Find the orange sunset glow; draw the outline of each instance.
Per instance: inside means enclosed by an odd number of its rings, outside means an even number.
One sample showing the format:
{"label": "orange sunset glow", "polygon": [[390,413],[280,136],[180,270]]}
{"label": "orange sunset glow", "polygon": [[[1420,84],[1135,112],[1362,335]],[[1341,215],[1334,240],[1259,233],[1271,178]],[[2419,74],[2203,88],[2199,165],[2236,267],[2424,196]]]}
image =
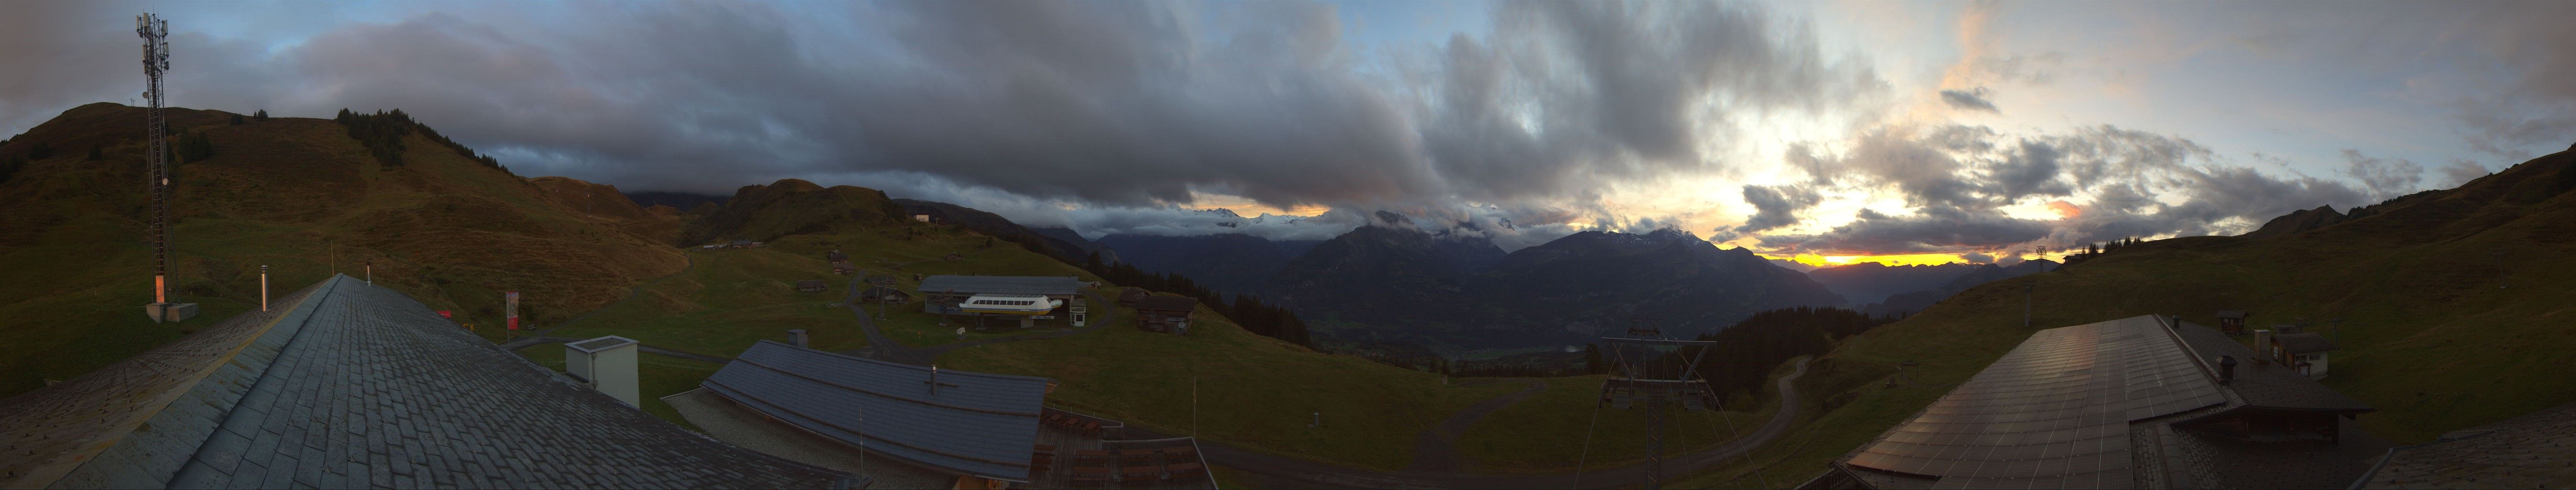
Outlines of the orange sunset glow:
{"label": "orange sunset glow", "polygon": [[1872,262],[1892,266],[1915,265],[1935,265],[1951,263],[1971,262],[1958,254],[1905,254],[1883,255],[1819,255],[1810,253],[1786,257],[1786,259],[1812,266],[1827,267]]}

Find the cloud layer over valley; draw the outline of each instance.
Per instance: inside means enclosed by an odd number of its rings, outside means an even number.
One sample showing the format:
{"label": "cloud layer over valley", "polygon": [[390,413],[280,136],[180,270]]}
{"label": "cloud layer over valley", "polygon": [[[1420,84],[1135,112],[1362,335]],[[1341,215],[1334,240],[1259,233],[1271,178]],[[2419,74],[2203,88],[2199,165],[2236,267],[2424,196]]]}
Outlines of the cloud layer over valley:
{"label": "cloud layer over valley", "polygon": [[[174,105],[306,117],[397,107],[526,174],[570,176],[634,189],[716,193],[782,178],[877,187],[895,196],[963,203],[1036,226],[1069,226],[1090,235],[1243,232],[1283,239],[1326,239],[1392,209],[1426,225],[1487,235],[1511,249],[1585,229],[1680,229],[1773,254],[1992,253],[2120,238],[2241,232],[2287,210],[2356,205],[2467,180],[2576,141],[2576,92],[2560,81],[2576,71],[2576,40],[2547,20],[2576,17],[2567,4],[2368,4],[2328,10],[2289,5],[2167,5],[2116,14],[2052,5],[1574,2],[1477,4],[1072,2],[704,3],[528,4],[446,3],[259,5],[0,2],[0,70],[21,75],[0,78],[0,132],[16,133],[78,103],[127,100],[139,87],[130,17],[146,7],[164,14],[175,30]],[[2347,63],[2267,84],[2270,60]],[[2348,47],[2357,42],[2404,55],[2373,59]],[[2364,28],[2392,18],[2419,19],[2418,26]],[[2280,30],[2259,21],[2313,18]],[[1249,217],[1199,212],[1219,206]]]}

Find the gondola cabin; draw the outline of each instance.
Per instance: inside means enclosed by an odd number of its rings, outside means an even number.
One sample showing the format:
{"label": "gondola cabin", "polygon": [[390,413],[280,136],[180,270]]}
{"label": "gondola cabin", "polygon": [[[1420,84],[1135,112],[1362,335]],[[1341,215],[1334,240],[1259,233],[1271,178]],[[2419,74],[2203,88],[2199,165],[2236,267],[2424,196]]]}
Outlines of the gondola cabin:
{"label": "gondola cabin", "polygon": [[969,313],[1037,316],[1046,315],[1063,304],[1062,300],[1052,299],[1043,295],[997,294],[974,295],[958,305],[959,309]]}

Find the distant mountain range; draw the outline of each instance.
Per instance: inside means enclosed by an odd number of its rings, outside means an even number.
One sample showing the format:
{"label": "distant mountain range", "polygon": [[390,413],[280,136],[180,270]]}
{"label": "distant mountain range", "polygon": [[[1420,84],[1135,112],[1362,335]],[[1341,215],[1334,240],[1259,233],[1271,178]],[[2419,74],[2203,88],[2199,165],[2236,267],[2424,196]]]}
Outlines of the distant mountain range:
{"label": "distant mountain range", "polygon": [[1237,233],[1191,236],[1169,236],[1118,234],[1103,236],[1097,242],[1116,251],[1126,263],[1148,272],[1179,274],[1190,278],[1199,285],[1229,293],[1258,293],[1266,287],[1267,281],[1289,261],[1290,255],[1275,243],[1260,237]]}
{"label": "distant mountain range", "polygon": [[1995,281],[2055,270],[2061,263],[2043,259],[2020,262],[2011,266],[1998,266],[1994,264],[1980,264],[1937,288],[1889,296],[1883,301],[1862,306],[1862,312],[1876,316],[1900,316],[1923,310],[1950,297],[1974,287]]}
{"label": "distant mountain range", "polygon": [[1840,304],[1843,299],[1798,272],[1777,267],[1743,249],[1723,250],[1690,234],[1671,229],[1645,234],[1587,231],[1505,254],[1481,236],[1426,232],[1408,227],[1368,226],[1337,237],[1290,261],[1269,283],[1274,300],[1293,307],[1318,325],[1318,331],[1340,338],[1475,347],[1522,346],[1580,342],[1627,327],[1633,319],[1643,318],[1680,336],[1727,325],[1757,311],[1783,307]]}
{"label": "distant mountain range", "polygon": [[1819,268],[1805,272],[1809,277],[1855,304],[1877,303],[1898,294],[1937,289],[1977,268],[1976,264],[1956,263],[1949,264],[1892,266],[1876,263],[1863,263]]}

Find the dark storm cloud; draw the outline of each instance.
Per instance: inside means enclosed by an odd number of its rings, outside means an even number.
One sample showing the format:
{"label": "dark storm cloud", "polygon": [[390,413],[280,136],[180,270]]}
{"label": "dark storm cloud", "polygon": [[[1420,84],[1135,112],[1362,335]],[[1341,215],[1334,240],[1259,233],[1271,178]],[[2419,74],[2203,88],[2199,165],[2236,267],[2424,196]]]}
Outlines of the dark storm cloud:
{"label": "dark storm cloud", "polygon": [[1583,192],[1605,181],[1716,167],[1718,163],[1705,155],[1703,136],[1732,130],[1730,115],[1828,107],[1853,94],[1876,89],[1881,85],[1866,67],[1827,61],[1804,26],[1780,24],[1755,6],[1704,3],[1533,2],[1497,4],[1495,39],[1455,36],[1426,61],[1431,71],[1410,76],[1411,83],[1434,96],[1425,98],[1423,139],[1433,167],[1469,198],[1506,199],[1523,195],[1560,195]]}
{"label": "dark storm cloud", "polygon": [[2346,149],[2341,152],[2348,165],[2340,173],[2361,183],[2363,188],[2370,192],[2374,198],[2385,199],[2399,196],[2419,190],[2423,168],[2419,165],[2406,159],[2369,157],[2354,149]]}
{"label": "dark storm cloud", "polygon": [[1756,213],[1747,217],[1745,224],[1731,229],[1736,234],[1753,233],[1793,225],[1799,221],[1797,213],[1813,207],[1821,202],[1822,196],[1812,189],[1796,185],[1766,186],[1747,185],[1742,188],[1744,200],[1756,208]]}
{"label": "dark storm cloud", "polygon": [[2444,5],[2449,8],[2459,7],[2464,24],[2478,27],[2468,38],[2477,40],[2480,50],[2494,58],[2487,67],[2496,78],[2510,81],[2505,85],[2489,88],[2457,102],[2454,117],[2466,127],[2463,137],[2474,150],[2501,158],[2505,165],[2517,164],[2534,156],[2576,146],[2560,146],[2576,142],[2576,83],[2568,82],[2576,79],[2576,29],[2568,29],[2565,19],[2576,18],[2576,2],[2502,2],[2485,4]]}
{"label": "dark storm cloud", "polygon": [[[1440,46],[1392,47],[1383,59],[1351,51],[1332,5],[1312,3],[1014,2],[891,2],[866,4],[636,3],[580,10],[524,5],[449,4],[434,12],[326,28],[301,41],[211,39],[175,17],[180,64],[171,84],[176,105],[323,118],[343,107],[362,111],[399,108],[525,173],[569,175],[628,188],[715,192],[786,177],[879,184],[898,196],[943,191],[1009,208],[1015,202],[1158,209],[1208,193],[1237,195],[1275,206],[1377,206],[1424,202],[1453,206],[1596,201],[1603,186],[1722,167],[1713,156],[1739,117],[1830,108],[1883,84],[1861,64],[1827,59],[1804,24],[1781,21],[1758,5],[1588,2],[1495,4],[1493,36],[1459,34]],[[0,67],[47,67],[46,76],[0,78],[0,125],[22,127],[95,97],[119,101],[134,77],[129,6],[11,1],[0,6]]]}
{"label": "dark storm cloud", "polygon": [[[2489,169],[2471,160],[2454,158],[2450,160],[2447,164],[2440,169],[2445,178],[2444,182],[2437,186],[2441,188],[2452,188],[2481,177],[2492,174]],[[2569,149],[2576,149],[2575,145]]]}
{"label": "dark storm cloud", "polygon": [[[2347,208],[2415,190],[2422,169],[2414,163],[2347,154],[2347,172],[2365,187],[2308,176],[2278,177],[2229,163],[2204,146],[2186,139],[2105,125],[2081,128],[2066,133],[2008,137],[1983,127],[1883,128],[1867,133],[1843,155],[1803,155],[1835,188],[1864,190],[1885,189],[1902,196],[1914,212],[1900,216],[1864,209],[1853,222],[1817,234],[1765,236],[1761,246],[1775,250],[1840,254],[1951,252],[2001,252],[2032,245],[2063,247],[2122,238],[2240,233],[2287,212],[2327,205]],[[2054,220],[2007,216],[2003,207],[2049,199],[2069,199],[2089,193],[2090,201],[2065,204],[2075,213]]]}
{"label": "dark storm cloud", "polygon": [[1940,90],[1939,94],[1944,102],[1951,107],[1966,110],[1995,113],[2000,111],[1986,96],[1989,90],[1982,88],[1970,90]]}
{"label": "dark storm cloud", "polygon": [[1760,246],[1774,251],[1827,253],[1846,252],[1864,252],[1874,254],[1957,252],[1976,250],[1992,250],[2013,244],[2025,243],[2045,237],[2051,232],[2052,224],[2046,221],[2013,218],[1991,210],[1968,210],[1945,206],[1919,208],[1914,215],[1890,216],[1867,209],[1860,210],[1856,220],[1817,235],[1783,235],[1762,237]]}

